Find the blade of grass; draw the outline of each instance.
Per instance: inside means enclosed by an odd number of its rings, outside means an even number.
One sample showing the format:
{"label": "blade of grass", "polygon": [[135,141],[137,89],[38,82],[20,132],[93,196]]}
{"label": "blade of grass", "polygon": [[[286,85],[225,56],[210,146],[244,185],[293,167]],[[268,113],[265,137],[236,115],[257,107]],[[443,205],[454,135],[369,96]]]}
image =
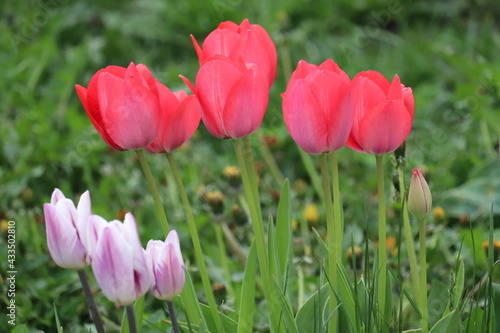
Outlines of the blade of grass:
{"label": "blade of grass", "polygon": [[238,325],[238,329],[237,333],[251,333],[253,330],[253,319],[255,311],[255,281],[257,266],[257,258],[255,241],[253,241],[248,254],[243,280],[241,292],[241,299],[239,311]]}

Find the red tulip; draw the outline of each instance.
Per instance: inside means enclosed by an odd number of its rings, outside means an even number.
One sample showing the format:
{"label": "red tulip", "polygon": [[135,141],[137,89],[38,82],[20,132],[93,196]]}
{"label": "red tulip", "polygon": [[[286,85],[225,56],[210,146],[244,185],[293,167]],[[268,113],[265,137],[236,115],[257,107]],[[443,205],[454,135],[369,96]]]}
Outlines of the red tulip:
{"label": "red tulip", "polygon": [[350,82],[349,78],[332,59],[328,59],[319,66],[301,60],[289,81],[286,92],[282,95],[283,99],[282,103],[284,119],[290,135],[303,150],[310,154],[321,154],[337,150],[345,145],[348,138],[353,119],[354,110],[348,109],[341,109],[341,102]]}
{"label": "red tulip", "polygon": [[87,89],[79,85],[75,86],[78,95],[91,121],[105,142],[114,149],[121,150],[133,150],[141,148],[149,144],[155,139],[159,126],[161,115],[160,104],[158,100],[158,92],[155,80],[145,65],[140,64],[136,66],[132,63],[126,68],[115,66],[109,66],[98,71],[92,78]]}
{"label": "red tulip", "polygon": [[217,55],[204,62],[198,72],[196,79],[196,89],[185,77],[184,80],[197,97],[202,107],[201,118],[210,133],[219,138],[226,138],[237,139],[253,133],[261,124],[268,102],[268,87],[263,71],[257,66],[243,63],[241,59],[237,60],[223,56]]}
{"label": "red tulip", "polygon": [[241,57],[244,63],[249,64],[254,64],[260,67],[264,72],[270,88],[276,76],[277,64],[277,54],[275,46],[269,35],[260,25],[250,24],[249,19],[244,19],[240,25],[230,21],[223,22],[219,24],[218,28],[209,34],[203,43],[201,48],[193,36],[191,36],[201,65],[212,57],[218,54],[228,57],[237,58]]}
{"label": "red tulip", "polygon": [[195,95],[188,96],[183,90],[176,93],[171,92],[169,88],[157,82],[157,85],[162,115],[160,126],[156,139],[149,145],[144,148],[151,153],[162,153],[171,152],[183,145],[193,134],[199,125],[200,119],[201,107]]}
{"label": "red tulip", "polygon": [[400,83],[400,78],[396,75],[391,83],[379,73],[375,71],[360,72],[352,81],[349,89],[345,96],[342,109],[354,111],[354,120],[347,146],[359,152],[380,155],[394,151],[402,144],[410,132],[414,114],[414,100],[411,88],[406,87]]}

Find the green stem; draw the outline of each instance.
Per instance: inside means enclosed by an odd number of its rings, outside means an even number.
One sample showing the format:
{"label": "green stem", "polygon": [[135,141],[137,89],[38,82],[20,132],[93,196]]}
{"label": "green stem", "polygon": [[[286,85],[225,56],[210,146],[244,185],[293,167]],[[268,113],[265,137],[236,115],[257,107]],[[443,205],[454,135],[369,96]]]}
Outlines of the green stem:
{"label": "green stem", "polygon": [[419,228],[420,250],[420,281],[421,285],[420,288],[421,298],[422,328],[422,333],[428,333],[428,316],[427,283],[427,272],[426,249],[426,217],[425,217],[419,221]]}
{"label": "green stem", "polygon": [[412,233],[409,216],[407,205],[405,198],[405,190],[403,169],[401,166],[398,168],[399,178],[399,182],[401,201],[401,206],[403,210],[403,224],[409,262],[412,282],[413,287],[418,306],[421,307],[422,305],[420,290],[420,281],[418,271],[417,260]]}
{"label": "green stem", "polygon": [[378,277],[378,303],[380,318],[381,318],[380,323],[384,323],[386,297],[386,281],[387,277],[386,256],[387,256],[386,249],[386,210],[385,195],[384,180],[383,155],[376,155],[376,162],[378,182],[378,226],[379,234],[378,241],[379,245],[378,250],[378,264],[379,268]]}
{"label": "green stem", "polygon": [[133,305],[127,305],[126,307],[127,319],[128,317],[129,331],[131,333],[137,333],[137,326],[135,318]]}
{"label": "green stem", "polygon": [[177,319],[175,312],[175,308],[172,301],[171,300],[167,300],[167,305],[169,312],[172,324],[172,328],[174,333],[180,333],[179,325]]}
{"label": "green stem", "polygon": [[337,256],[337,262],[340,266],[342,263],[343,233],[342,208],[342,200],[340,194],[339,174],[337,161],[336,152],[331,152],[332,162],[332,170],[333,196],[334,221],[335,225],[335,245]]}
{"label": "green stem", "polygon": [[[337,267],[339,255],[337,254],[338,250],[336,246],[335,223],[332,195],[328,170],[328,155],[322,154],[320,157],[320,163],[323,189],[325,201],[327,228],[327,242],[329,259],[328,272],[328,278],[330,282],[330,299],[329,304],[330,314],[334,313],[337,307],[337,299],[335,294],[338,289]],[[331,319],[328,326],[328,333],[338,332],[338,317],[336,313]]]}
{"label": "green stem", "polygon": [[135,150],[142,168],[145,175],[152,195],[155,203],[156,211],[162,229],[165,237],[167,236],[170,230],[168,222],[163,206],[158,190],[145,156],[144,150]]}
{"label": "green stem", "polygon": [[232,286],[231,272],[229,268],[223,234],[222,227],[220,223],[215,223],[214,226],[220,257],[223,270],[229,295],[234,297],[235,295],[234,290]]}
{"label": "green stem", "polygon": [[93,297],[87,278],[87,276],[84,269],[80,269],[77,271],[81,282],[85,297],[86,298],[91,317],[98,333],[105,333],[103,323],[96,304]]}
{"label": "green stem", "polygon": [[197,263],[199,268],[203,286],[214,322],[219,332],[222,332],[222,325],[213,293],[204,259],[196,225],[194,219],[188,197],[176,164],[171,153],[167,153],[166,156],[170,165],[179,191],[186,215],[191,238],[193,242]]}
{"label": "green stem", "polygon": [[[267,246],[266,245],[263,223],[261,213],[260,202],[255,200],[259,193],[254,194],[253,186],[257,187],[257,183],[252,184],[251,178],[256,178],[250,176],[251,173],[250,169],[254,169],[254,164],[250,161],[254,159],[251,155],[251,151],[247,150],[243,153],[239,140],[233,140],[235,153],[239,164],[244,185],[245,194],[247,198],[252,225],[253,226],[257,248],[257,253],[264,291],[264,295],[267,303],[271,327],[271,332],[278,332],[278,323],[275,305],[277,305],[272,296],[272,290],[266,251]],[[253,174],[255,175],[255,171],[253,170]]]}

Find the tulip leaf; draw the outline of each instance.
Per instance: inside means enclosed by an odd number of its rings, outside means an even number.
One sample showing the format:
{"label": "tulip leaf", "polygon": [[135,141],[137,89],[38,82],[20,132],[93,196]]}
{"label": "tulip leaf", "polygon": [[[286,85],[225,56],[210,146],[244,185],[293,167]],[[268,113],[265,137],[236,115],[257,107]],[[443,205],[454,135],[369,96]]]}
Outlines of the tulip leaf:
{"label": "tulip leaf", "polygon": [[238,326],[237,333],[249,333],[253,332],[253,319],[255,311],[255,281],[257,265],[257,255],[255,241],[255,239],[251,245],[246,264],[241,292],[241,299],[239,311]]}
{"label": "tulip leaf", "polygon": [[295,320],[299,332],[325,332],[326,330],[322,328],[327,316],[329,293],[329,285],[324,285],[311,295],[304,303],[298,311]]}
{"label": "tulip leaf", "polygon": [[189,273],[186,268],[185,273],[185,285],[183,290],[180,295],[181,297],[183,307],[189,319],[190,323],[197,325],[199,324],[204,326],[206,325],[206,321],[196,296],[196,291]]}
{"label": "tulip leaf", "polygon": [[275,291],[277,295],[278,300],[281,306],[281,315],[286,327],[286,332],[295,333],[304,332],[306,331],[299,331],[297,325],[296,321],[294,320],[292,308],[288,298],[287,298],[279,284],[279,282],[274,278],[274,282],[276,290]]}

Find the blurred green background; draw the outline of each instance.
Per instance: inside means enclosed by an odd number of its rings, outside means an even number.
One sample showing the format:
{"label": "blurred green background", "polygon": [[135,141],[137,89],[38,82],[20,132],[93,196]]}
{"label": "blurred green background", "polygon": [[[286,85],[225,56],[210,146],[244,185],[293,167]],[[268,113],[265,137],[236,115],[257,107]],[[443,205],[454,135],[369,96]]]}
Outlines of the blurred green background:
{"label": "blurred green background", "polygon": [[[110,220],[132,211],[140,222],[142,242],[161,237],[155,219],[153,204],[134,152],[114,152],[106,146],[91,124],[74,90],[75,83],[86,85],[96,71],[108,65],[127,66],[131,61],[146,64],[160,81],[174,90],[187,89],[178,74],[194,80],[199,65],[189,35],[194,35],[200,43],[222,21],[230,20],[239,23],[245,18],[267,30],[276,44],[279,60],[278,76],[271,92],[269,107],[261,129],[251,137],[261,172],[262,201],[267,213],[276,209],[275,194],[283,185],[271,176],[260,142],[264,139],[283,176],[289,178],[294,190],[294,218],[301,219],[306,203],[319,203],[319,230],[324,223],[324,212],[301,160],[298,148],[288,134],[282,120],[280,93],[284,92],[288,78],[300,59],[318,64],[330,57],[351,77],[364,70],[375,69],[391,79],[397,73],[405,85],[413,88],[416,108],[413,129],[406,143],[406,180],[412,167],[422,167],[431,186],[435,205],[444,208],[444,217],[437,216],[431,225],[430,262],[445,280],[462,238],[467,245],[462,252],[470,259],[468,268],[472,270],[473,262],[484,269],[481,247],[492,201],[500,192],[498,144],[500,129],[500,24],[500,2],[481,0],[406,1],[358,0],[284,0],[251,2],[242,0],[188,1],[109,1],[31,0],[2,2],[0,17],[0,217],[3,221],[0,244],[5,245],[7,220],[17,221],[18,322],[48,332],[54,331],[54,303],[67,332],[79,332],[88,318],[76,274],[54,266],[47,253],[41,204],[49,201],[53,188],[58,187],[71,199],[89,188],[93,202],[93,211]],[[221,219],[236,225],[232,205],[238,202],[223,174],[224,167],[236,164],[231,143],[213,138],[201,124],[199,129],[188,145],[175,154],[192,201],[203,239],[213,280],[221,275],[211,227],[213,216],[203,200],[204,193],[220,189],[227,197]],[[338,152],[347,231],[357,243],[372,235],[376,227],[374,159],[345,148]],[[148,155],[149,162],[161,186],[168,215],[175,228],[180,229],[186,257],[192,258],[187,230],[165,157]],[[99,295],[104,311],[111,321],[119,322],[119,315],[111,313],[113,308]],[[390,232],[397,234],[398,206],[394,204]],[[160,305],[149,320],[160,322],[164,312]],[[6,283],[1,283],[0,304],[7,304]],[[387,177],[393,173],[392,157],[387,158]],[[469,224],[477,238],[472,244]],[[233,257],[233,267],[241,271]]]}

